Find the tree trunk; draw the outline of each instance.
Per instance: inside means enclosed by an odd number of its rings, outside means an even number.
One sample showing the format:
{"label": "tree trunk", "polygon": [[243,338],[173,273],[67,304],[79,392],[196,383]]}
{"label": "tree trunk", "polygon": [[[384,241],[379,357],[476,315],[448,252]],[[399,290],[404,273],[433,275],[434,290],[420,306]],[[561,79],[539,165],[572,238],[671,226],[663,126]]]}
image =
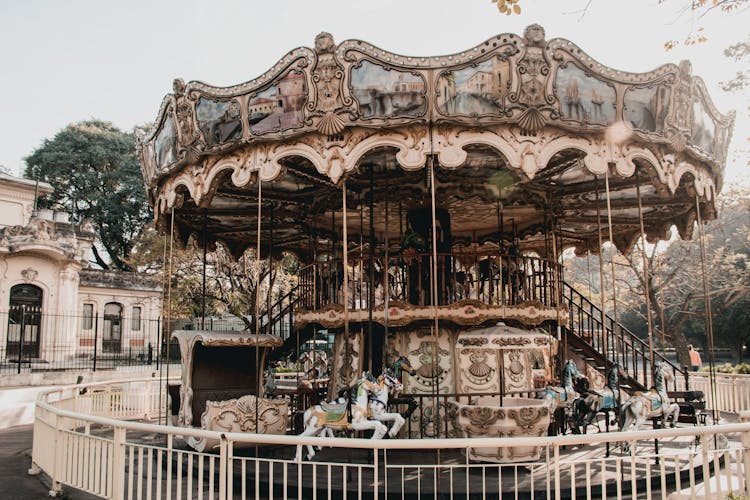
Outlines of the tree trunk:
{"label": "tree trunk", "polygon": [[110,266],[105,262],[99,253],[96,247],[96,245],[92,245],[92,251],[96,262],[101,268],[105,270],[109,270]]}

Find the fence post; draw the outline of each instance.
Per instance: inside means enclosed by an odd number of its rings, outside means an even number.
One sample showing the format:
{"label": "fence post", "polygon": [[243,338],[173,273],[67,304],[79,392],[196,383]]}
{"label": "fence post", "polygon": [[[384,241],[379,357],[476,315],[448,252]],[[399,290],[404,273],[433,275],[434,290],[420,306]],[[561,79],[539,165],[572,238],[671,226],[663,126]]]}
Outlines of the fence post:
{"label": "fence post", "polygon": [[[741,442],[743,449],[743,458],[744,464],[738,464],[739,467],[743,467],[744,471],[741,475],[745,481],[744,485],[739,485],[744,488],[744,494],[746,497],[750,497],[750,431],[744,431],[741,436]],[[745,423],[750,422],[750,410],[747,410],[739,412],[739,421]]]}
{"label": "fence post", "polygon": [[143,401],[143,413],[145,420],[149,420],[151,416],[151,412],[150,408],[151,408],[150,402],[151,396],[151,381],[145,383],[146,385],[142,401]]}
{"label": "fence post", "polygon": [[24,343],[25,331],[25,305],[21,305],[20,310],[21,314],[20,331],[19,341],[18,356],[18,361],[17,374],[21,374],[22,360]]}
{"label": "fence post", "polygon": [[112,500],[124,500],[125,484],[125,470],[126,460],[125,453],[126,431],[124,428],[115,427],[113,437],[113,457],[112,480]]}
{"label": "fence post", "polygon": [[56,497],[62,492],[62,486],[59,480],[60,478],[60,468],[61,456],[63,452],[62,448],[60,445],[60,417],[55,413],[53,413],[54,423],[54,437],[52,445],[53,457],[51,476],[51,488],[49,492],[49,497]]}
{"label": "fence post", "polygon": [[555,500],[561,500],[561,482],[560,465],[559,444],[555,443],[554,446],[554,473],[555,495]]}
{"label": "fence post", "polygon": [[93,365],[93,371],[96,371],[97,358],[98,346],[98,310],[95,315],[94,322],[94,342]]}
{"label": "fence post", "polygon": [[[220,452],[219,475],[219,500],[227,500],[227,479],[228,469],[227,465],[228,453],[228,443],[224,434],[222,434],[220,444]],[[258,467],[257,460],[256,462],[256,467]]]}
{"label": "fence post", "polygon": [[162,351],[162,334],[160,318],[159,316],[156,320],[157,335],[156,367],[157,370],[160,370]]}

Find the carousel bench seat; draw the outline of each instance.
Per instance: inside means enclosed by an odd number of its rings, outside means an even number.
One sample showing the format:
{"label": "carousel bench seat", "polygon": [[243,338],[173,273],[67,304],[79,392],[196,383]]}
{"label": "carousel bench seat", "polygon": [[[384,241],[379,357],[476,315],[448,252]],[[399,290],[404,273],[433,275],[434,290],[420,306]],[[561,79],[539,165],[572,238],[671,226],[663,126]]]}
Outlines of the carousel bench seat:
{"label": "carousel bench seat", "polygon": [[695,425],[706,425],[706,421],[710,411],[706,409],[703,391],[674,391],[667,394],[680,406],[680,413],[678,422],[683,423],[687,423]]}

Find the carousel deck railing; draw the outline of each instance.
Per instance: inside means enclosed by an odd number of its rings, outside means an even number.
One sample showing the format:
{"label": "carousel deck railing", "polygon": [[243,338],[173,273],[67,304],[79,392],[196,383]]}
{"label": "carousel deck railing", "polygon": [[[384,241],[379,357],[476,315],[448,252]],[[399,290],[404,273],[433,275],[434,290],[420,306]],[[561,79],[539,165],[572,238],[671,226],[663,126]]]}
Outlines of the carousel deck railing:
{"label": "carousel deck railing", "polygon": [[[342,259],[335,259],[308,267],[300,273],[300,291],[302,305],[309,310],[319,309],[332,304],[342,304],[346,295],[350,309],[368,309],[371,304],[376,308],[385,302],[384,290],[388,290],[390,302],[398,301],[417,306],[432,306],[432,290],[433,257],[431,253],[405,252],[388,257],[387,274],[384,256],[377,257],[371,268],[369,256],[350,255],[348,262],[348,294],[344,290],[344,268]],[[437,305],[448,305],[467,299],[477,300],[487,305],[502,306],[518,305],[529,302],[536,302],[552,308],[558,304],[558,265],[551,261],[537,257],[508,255],[490,252],[463,251],[437,254]]]}
{"label": "carousel deck railing", "polygon": [[570,314],[567,332],[567,339],[569,347],[580,351],[583,356],[602,372],[609,369],[616,363],[620,365],[621,373],[625,374],[625,380],[621,380],[621,385],[630,392],[634,390],[644,390],[652,387],[651,373],[652,375],[651,356],[655,362],[665,363],[672,367],[676,375],[671,388],[674,392],[678,390],[678,381],[687,380],[687,372],[656,351],[652,351],[646,342],[608,315],[602,313],[601,309],[567,283],[563,281],[563,295]]}
{"label": "carousel deck railing", "polygon": [[405,393],[400,395],[400,400],[389,403],[389,408],[401,412],[407,409],[408,403],[402,401],[406,399],[413,399],[421,410],[412,414],[403,427],[402,434],[406,437],[412,439],[434,438],[439,435],[446,436],[453,436],[457,431],[452,426],[448,417],[451,411],[451,404],[457,402],[468,405],[476,404],[482,398],[494,398],[498,407],[502,405],[507,398],[524,398],[537,399],[544,390],[543,388],[524,391],[511,391],[464,393]]}
{"label": "carousel deck railing", "polygon": [[[66,486],[83,490],[99,497],[116,499],[185,498],[450,498],[528,498],[666,498],[673,493],[693,498],[726,498],[729,494],[750,496],[750,423],[548,437],[397,439],[378,440],[214,432],[191,428],[158,425],[145,421],[128,421],[134,418],[153,419],[164,413],[164,401],[158,397],[157,379],[148,379],[56,388],[41,394],[36,404],[32,471],[48,473],[55,495]],[[505,448],[542,446],[539,460],[514,463],[470,463],[467,451],[473,448]],[[179,436],[216,439],[219,447],[200,453],[186,447]],[[326,446],[313,461],[296,462],[293,458],[297,444]],[[608,444],[615,450],[609,455],[593,453]],[[629,441],[633,453],[621,452],[618,444]],[[150,386],[147,395],[140,396],[146,383]]]}

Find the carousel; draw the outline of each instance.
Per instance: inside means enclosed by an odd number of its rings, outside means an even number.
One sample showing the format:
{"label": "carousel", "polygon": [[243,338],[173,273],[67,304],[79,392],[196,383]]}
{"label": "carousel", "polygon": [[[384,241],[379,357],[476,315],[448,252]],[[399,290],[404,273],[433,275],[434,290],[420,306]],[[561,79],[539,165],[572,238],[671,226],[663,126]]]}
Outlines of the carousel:
{"label": "carousel", "polygon": [[[219,87],[177,79],[162,103],[153,128],[139,135],[137,144],[150,203],[160,230],[187,244],[191,238],[206,248],[222,245],[237,258],[250,248],[256,257],[281,266],[282,255],[293,254],[300,261],[296,285],[281,307],[258,300],[256,330],[233,336],[211,332],[175,333],[183,348],[182,425],[215,428],[233,417],[247,432],[332,432],[348,426],[406,438],[546,435],[550,422],[579,395],[571,385],[579,373],[600,372],[602,381],[619,374],[620,385],[607,394],[609,402],[652,386],[651,375],[664,365],[679,375],[681,370],[655,351],[652,340],[639,339],[602,310],[617,292],[603,281],[602,303],[593,304],[564,280],[561,262],[564,249],[599,254],[605,241],[627,254],[640,237],[652,243],[667,238],[675,225],[681,238],[692,238],[693,223],[713,219],[734,118],[716,110],[701,79],[691,74],[691,63],[667,64],[647,73],[625,73],[600,64],[567,39],[546,39],[543,27],[531,24],[522,35],[501,34],[463,52],[444,56],[400,56],[355,39],[336,44],[328,32],[317,35],[313,48],[294,48],[265,74],[237,86]],[[309,401],[310,408],[287,406],[263,391],[264,360],[288,355],[323,329],[335,335],[326,400],[345,395],[339,405]],[[382,405],[403,417],[400,424],[370,423],[374,410],[341,421],[345,413],[385,390],[398,399]],[[501,456],[493,449],[475,448],[468,453],[477,461],[521,461],[539,458],[539,448],[511,450]],[[212,409],[211,397],[235,400],[245,395],[254,397],[224,413]],[[254,351],[254,363],[242,364],[243,355],[226,355],[233,344]],[[274,414],[273,425],[259,422],[260,407]],[[291,317],[292,329],[274,328]]]}

